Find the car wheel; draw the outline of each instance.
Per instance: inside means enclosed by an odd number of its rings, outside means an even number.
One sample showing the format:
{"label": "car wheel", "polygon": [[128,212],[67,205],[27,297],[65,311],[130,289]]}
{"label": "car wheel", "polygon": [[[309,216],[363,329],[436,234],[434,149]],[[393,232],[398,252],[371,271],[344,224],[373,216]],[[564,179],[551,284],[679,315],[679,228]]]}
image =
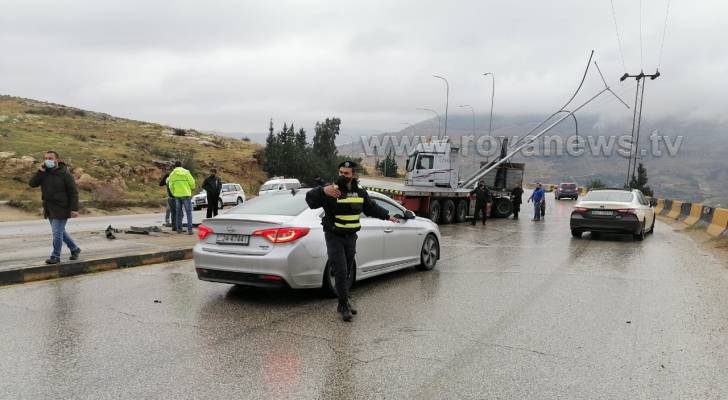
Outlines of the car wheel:
{"label": "car wheel", "polygon": [[440,202],[437,200],[432,200],[429,209],[428,217],[432,222],[437,223],[439,222],[441,211]]}
{"label": "car wheel", "polygon": [[575,229],[571,229],[571,233],[572,237],[577,238],[581,238],[582,236],[582,231]]}
{"label": "car wheel", "polygon": [[655,225],[655,219],[656,219],[654,215],[653,218],[653,219],[650,230],[649,229],[649,234],[653,234],[654,233]]}
{"label": "car wheel", "polygon": [[466,221],[467,214],[468,210],[468,204],[467,200],[461,200],[457,202],[455,217],[455,222],[461,223]]}
{"label": "car wheel", "polygon": [[238,197],[236,201],[236,205],[237,203],[238,205],[243,203],[243,199],[240,197]]}
{"label": "car wheel", "polygon": [[[337,293],[335,283],[335,279],[333,269],[330,262],[327,262],[324,272],[323,277],[322,288],[325,294],[331,297],[337,297]],[[355,280],[355,274],[356,268],[354,263],[354,266],[350,272],[347,283],[349,290],[352,287]]]}
{"label": "car wheel", "polygon": [[444,201],[442,208],[442,216],[441,218],[442,224],[448,224],[452,223],[455,217],[455,203],[449,199]]}
{"label": "car wheel", "polygon": [[640,241],[644,240],[645,236],[645,221],[643,221],[641,225],[640,232],[633,235],[634,239],[638,241]]}
{"label": "car wheel", "polygon": [[420,255],[421,260],[420,264],[416,266],[416,269],[423,271],[431,270],[435,268],[437,261],[439,257],[439,244],[435,235],[429,233],[426,237],[423,243]]}
{"label": "car wheel", "polygon": [[221,198],[220,200],[219,198],[218,203],[218,209],[223,209],[224,204]]}

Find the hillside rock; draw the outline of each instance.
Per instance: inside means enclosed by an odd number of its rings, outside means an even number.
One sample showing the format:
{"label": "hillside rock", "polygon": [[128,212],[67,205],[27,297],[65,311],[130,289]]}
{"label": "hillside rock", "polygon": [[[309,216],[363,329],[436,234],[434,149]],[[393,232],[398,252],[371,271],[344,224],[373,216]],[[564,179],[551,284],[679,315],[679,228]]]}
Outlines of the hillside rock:
{"label": "hillside rock", "polygon": [[25,174],[29,174],[33,172],[36,159],[30,156],[24,156],[19,158],[12,157],[8,158],[0,158],[0,168],[2,168],[4,174],[9,175]]}

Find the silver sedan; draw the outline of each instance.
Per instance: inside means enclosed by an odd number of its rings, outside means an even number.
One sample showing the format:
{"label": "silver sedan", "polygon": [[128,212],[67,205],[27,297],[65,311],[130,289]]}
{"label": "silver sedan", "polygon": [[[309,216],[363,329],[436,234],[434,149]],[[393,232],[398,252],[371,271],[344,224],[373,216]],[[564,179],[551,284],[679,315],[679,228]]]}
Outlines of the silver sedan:
{"label": "silver sedan", "polygon": [[[216,217],[203,220],[198,233],[200,240],[193,250],[196,272],[200,280],[263,287],[322,288],[334,294],[332,271],[328,265],[323,229],[321,225],[322,209],[310,210],[305,200],[305,189],[294,193],[286,191],[252,199]],[[377,193],[369,192],[373,201],[401,219],[400,224],[362,216],[358,238],[354,272],[351,276],[351,282],[409,267],[425,270],[433,270],[439,258],[441,237],[438,226],[428,219],[417,217],[392,199]]]}

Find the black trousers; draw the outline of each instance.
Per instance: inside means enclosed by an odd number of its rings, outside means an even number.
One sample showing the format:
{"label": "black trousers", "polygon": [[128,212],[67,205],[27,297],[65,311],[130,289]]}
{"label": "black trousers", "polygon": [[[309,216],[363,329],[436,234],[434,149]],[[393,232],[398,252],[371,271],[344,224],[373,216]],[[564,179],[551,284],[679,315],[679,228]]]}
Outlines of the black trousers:
{"label": "black trousers", "polygon": [[475,225],[482,210],[482,223],[486,225],[487,215],[487,203],[477,203],[476,201],[475,212],[472,224]]}
{"label": "black trousers", "polygon": [[520,209],[521,203],[513,203],[513,215],[514,219],[518,219],[518,215],[520,211]]}
{"label": "black trousers", "polygon": [[207,208],[206,217],[209,218],[213,217],[218,215],[218,203],[219,197],[207,196]]}
{"label": "black trousers", "polygon": [[329,263],[334,274],[336,291],[339,301],[343,301],[348,298],[351,281],[353,274],[354,262],[356,251],[357,234],[345,235],[337,235],[326,231],[325,236]]}

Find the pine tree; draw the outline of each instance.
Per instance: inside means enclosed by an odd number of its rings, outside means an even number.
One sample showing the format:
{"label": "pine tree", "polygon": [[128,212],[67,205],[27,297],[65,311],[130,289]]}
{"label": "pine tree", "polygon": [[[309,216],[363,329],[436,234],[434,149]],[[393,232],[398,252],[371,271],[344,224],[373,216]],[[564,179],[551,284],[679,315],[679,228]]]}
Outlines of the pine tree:
{"label": "pine tree", "polygon": [[398,173],[397,171],[398,167],[395,159],[392,153],[391,148],[386,157],[381,162],[377,163],[376,168],[381,172],[383,176],[388,177],[398,177]]}
{"label": "pine tree", "polygon": [[652,196],[653,192],[651,188],[647,185],[648,179],[647,175],[647,171],[643,164],[639,162],[636,176],[633,175],[629,186],[634,189],[639,189],[644,195],[648,196]]}
{"label": "pine tree", "polygon": [[336,168],[336,162],[338,154],[335,142],[340,132],[341,119],[334,117],[330,119],[328,118],[322,123],[317,121],[315,128],[315,134],[313,140],[313,154],[322,161],[324,168],[332,170]]}

